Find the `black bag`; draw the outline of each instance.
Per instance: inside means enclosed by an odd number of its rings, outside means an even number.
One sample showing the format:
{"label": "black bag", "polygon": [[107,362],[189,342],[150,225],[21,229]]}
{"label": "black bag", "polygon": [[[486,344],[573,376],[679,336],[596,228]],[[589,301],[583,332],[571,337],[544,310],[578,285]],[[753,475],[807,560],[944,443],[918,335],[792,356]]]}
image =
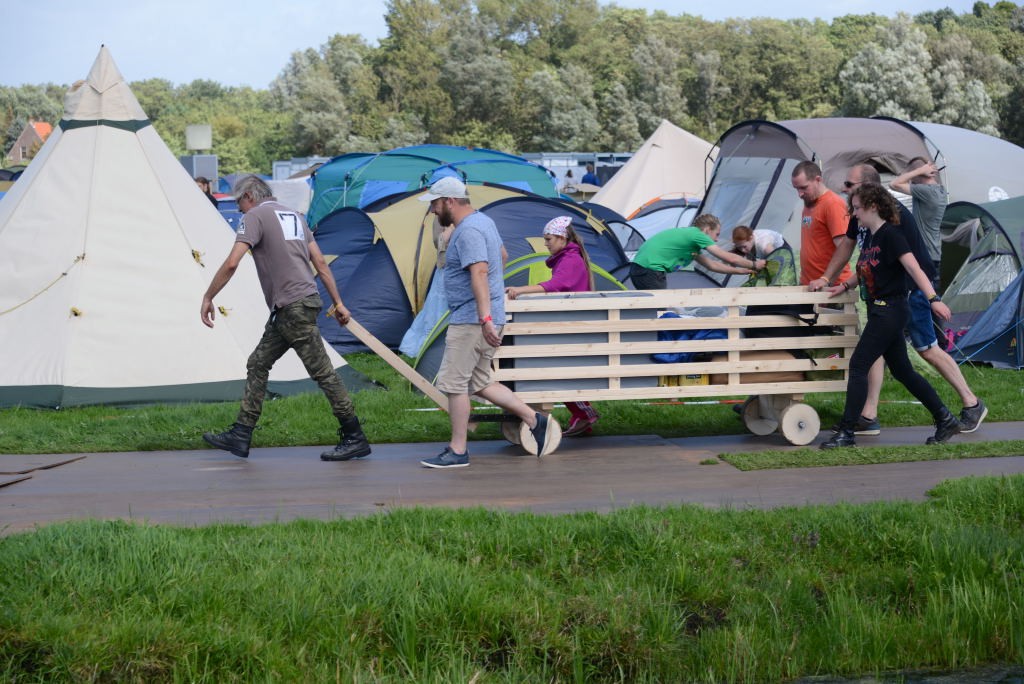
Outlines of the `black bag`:
{"label": "black bag", "polygon": [[[836,329],[832,326],[817,325],[819,315],[814,309],[814,304],[792,304],[790,305],[755,305],[747,307],[745,315],[749,316],[760,315],[782,315],[792,317],[797,325],[764,328],[764,327],[742,329],[745,337],[752,338],[787,337],[799,337],[819,335],[831,335],[836,333]],[[813,358],[803,349],[789,349],[795,357],[811,359],[814,364]]]}
{"label": "black bag", "polygon": [[817,326],[819,314],[815,312],[813,304],[791,304],[789,305],[753,305],[747,307],[745,315],[749,316],[772,315],[782,315],[792,317],[797,325],[768,328],[763,327],[744,329],[745,336],[751,338],[778,337],[793,337],[826,334],[832,334],[834,329],[830,326]]}

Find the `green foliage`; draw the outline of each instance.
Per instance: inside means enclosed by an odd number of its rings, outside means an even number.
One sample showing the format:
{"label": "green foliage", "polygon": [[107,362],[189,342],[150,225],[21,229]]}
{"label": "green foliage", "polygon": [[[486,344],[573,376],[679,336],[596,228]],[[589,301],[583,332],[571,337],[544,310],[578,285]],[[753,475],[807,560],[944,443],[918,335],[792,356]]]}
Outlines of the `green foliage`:
{"label": "green foliage", "polygon": [[11,681],[278,681],[677,682],[790,681],[891,673],[924,669],[954,672],[968,666],[1021,662],[1024,657],[1024,584],[1024,476],[957,480],[937,486],[930,502],[718,512],[695,506],[626,508],[609,513],[548,516],[468,510],[399,510],[359,519],[252,526],[214,525],[193,529],[97,521],[53,525],[0,539],[0,678]]}
{"label": "green foliage", "polygon": [[[711,22],[697,16],[624,8],[591,0],[389,0],[386,18],[389,34],[375,47],[355,35],[335,33],[323,44],[294,52],[267,91],[226,87],[208,79],[177,86],[158,78],[130,84],[155,127],[176,155],[184,153],[184,129],[191,123],[211,123],[222,172],[268,171],[272,159],[378,150],[424,142],[480,145],[510,151],[633,150],[666,119],[712,141],[738,121],[757,117],[777,120],[839,115],[868,116],[879,114],[952,124],[1024,142],[1024,8],[1012,2],[976,2],[970,13],[958,14],[946,8],[910,16],[845,15],[830,22],[757,18]],[[29,118],[57,122],[64,89],[51,84],[0,88],[0,129],[6,150]]]}
{"label": "green foliage", "polygon": [[23,85],[19,87],[0,86],[0,155],[5,156],[29,120],[49,122],[56,125],[62,111],[63,91],[53,84],[44,85]]}
{"label": "green foliage", "polygon": [[931,57],[926,48],[926,33],[912,24],[908,16],[901,14],[886,28],[881,31],[877,41],[867,45],[848,62],[840,74],[845,90],[844,113],[851,116],[867,116],[882,115],[913,120],[926,119],[933,108],[933,100],[927,77],[932,68]]}

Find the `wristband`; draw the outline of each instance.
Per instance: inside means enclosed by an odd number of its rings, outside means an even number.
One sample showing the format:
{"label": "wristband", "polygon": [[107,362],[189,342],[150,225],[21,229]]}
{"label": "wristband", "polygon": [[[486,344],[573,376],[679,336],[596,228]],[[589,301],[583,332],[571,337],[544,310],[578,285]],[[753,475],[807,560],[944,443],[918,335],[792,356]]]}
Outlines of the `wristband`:
{"label": "wristband", "polygon": [[850,285],[850,281],[848,280],[842,283],[844,290],[845,291],[849,291],[851,286]]}
{"label": "wristband", "polygon": [[936,293],[930,297],[929,296],[928,301],[931,305],[931,303],[940,302],[942,301],[940,296]]}
{"label": "wristband", "polygon": [[493,322],[491,315],[487,315],[486,317],[480,319],[480,325],[484,325],[489,322]]}

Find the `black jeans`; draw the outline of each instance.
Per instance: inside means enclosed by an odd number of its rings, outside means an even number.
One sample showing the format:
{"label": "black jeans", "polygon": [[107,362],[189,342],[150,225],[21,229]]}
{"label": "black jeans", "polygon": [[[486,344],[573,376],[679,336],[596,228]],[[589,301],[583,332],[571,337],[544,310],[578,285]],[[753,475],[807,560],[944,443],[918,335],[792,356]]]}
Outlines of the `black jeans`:
{"label": "black jeans", "polygon": [[924,405],[936,421],[945,416],[947,409],[934,389],[913,367],[909,359],[903,332],[909,318],[909,309],[906,297],[898,297],[892,299],[868,302],[867,323],[851,358],[845,407],[840,428],[853,431],[867,397],[867,378],[869,369],[879,357],[883,357],[893,376],[907,388],[909,392]]}
{"label": "black jeans", "polygon": [[635,289],[640,290],[646,290],[667,289],[667,276],[665,272],[651,269],[635,263],[632,263],[630,267],[630,278]]}

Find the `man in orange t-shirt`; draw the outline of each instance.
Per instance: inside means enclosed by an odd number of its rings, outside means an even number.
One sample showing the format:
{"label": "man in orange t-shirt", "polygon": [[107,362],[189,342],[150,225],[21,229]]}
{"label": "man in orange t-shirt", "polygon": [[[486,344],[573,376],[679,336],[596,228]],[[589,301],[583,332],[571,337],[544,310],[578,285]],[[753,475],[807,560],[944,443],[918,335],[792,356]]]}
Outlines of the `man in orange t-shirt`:
{"label": "man in orange t-shirt", "polygon": [[[815,162],[805,161],[798,164],[792,172],[792,185],[805,205],[801,219],[800,279],[801,285],[807,285],[813,280],[821,278],[827,268],[838,243],[845,239],[849,218],[845,201],[837,194],[826,187],[821,176],[821,170]],[[842,283],[851,276],[851,270],[847,263],[832,285]]]}

